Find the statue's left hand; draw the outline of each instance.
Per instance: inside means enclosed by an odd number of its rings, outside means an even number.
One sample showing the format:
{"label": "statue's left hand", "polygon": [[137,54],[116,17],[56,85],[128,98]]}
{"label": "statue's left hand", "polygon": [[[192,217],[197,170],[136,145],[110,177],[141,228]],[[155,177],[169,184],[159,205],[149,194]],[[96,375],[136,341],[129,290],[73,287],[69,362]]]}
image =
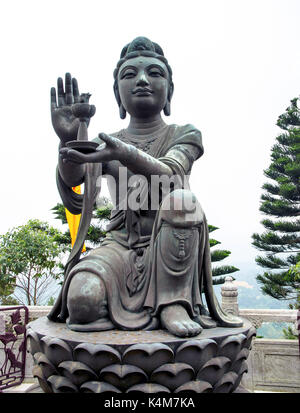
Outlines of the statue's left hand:
{"label": "statue's left hand", "polygon": [[64,162],[68,161],[80,164],[85,163],[101,163],[110,161],[115,160],[122,160],[126,155],[127,145],[120,140],[111,136],[102,133],[98,135],[100,139],[106,143],[100,144],[95,151],[95,152],[88,154],[81,153],[80,151],[72,149],[65,147],[60,150],[60,155]]}

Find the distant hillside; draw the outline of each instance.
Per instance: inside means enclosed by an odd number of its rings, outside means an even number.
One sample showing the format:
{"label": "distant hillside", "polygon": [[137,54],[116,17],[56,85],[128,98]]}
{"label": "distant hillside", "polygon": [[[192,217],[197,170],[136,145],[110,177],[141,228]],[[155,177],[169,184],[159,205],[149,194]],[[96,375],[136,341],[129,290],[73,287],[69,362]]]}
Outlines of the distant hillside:
{"label": "distant hillside", "polygon": [[[256,283],[251,280],[247,282],[247,277],[238,276],[239,273],[235,273],[237,274],[236,278],[237,284],[241,281],[244,281],[243,285],[238,285],[238,300],[239,308],[244,309],[255,309],[253,308],[262,309],[288,309],[288,302],[285,302],[274,299],[271,296],[263,295],[259,287]],[[214,289],[219,301],[221,301],[221,286],[215,286]]]}
{"label": "distant hillside", "polygon": [[[253,262],[247,263],[242,262],[240,263],[236,262],[232,263],[230,261],[229,265],[234,265],[240,269],[240,271],[233,274],[233,278],[234,277],[238,285],[238,300],[239,308],[244,309],[248,308],[267,309],[288,309],[288,301],[281,301],[274,299],[271,297],[263,294],[261,290],[259,285],[256,280],[256,275],[263,271]],[[214,289],[217,296],[221,302],[221,286],[215,286]]]}

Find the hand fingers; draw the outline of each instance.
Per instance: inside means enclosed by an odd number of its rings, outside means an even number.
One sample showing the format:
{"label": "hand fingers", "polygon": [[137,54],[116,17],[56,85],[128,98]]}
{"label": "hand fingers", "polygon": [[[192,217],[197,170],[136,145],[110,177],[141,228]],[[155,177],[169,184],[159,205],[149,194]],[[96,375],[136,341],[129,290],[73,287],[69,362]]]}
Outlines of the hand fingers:
{"label": "hand fingers", "polygon": [[64,160],[66,160],[69,149],[67,148],[61,148],[59,152],[60,157]]}
{"label": "hand fingers", "polygon": [[70,73],[66,73],[65,78],[65,100],[66,104],[73,104],[74,101],[73,96],[72,80],[71,75]]}
{"label": "hand fingers", "polygon": [[61,77],[59,77],[57,81],[57,86],[58,102],[58,106],[64,106],[65,104],[65,96],[64,92],[63,81]]}
{"label": "hand fingers", "polygon": [[105,134],[105,133],[101,133],[97,136],[102,140],[109,146],[116,146],[114,140],[115,139],[108,135]]}
{"label": "hand fingers", "polygon": [[78,83],[75,77],[74,79],[73,77],[72,82],[73,90],[74,102],[77,103],[79,102],[80,95],[79,92]]}
{"label": "hand fingers", "polygon": [[69,161],[77,163],[85,163],[86,161],[86,156],[78,151],[77,151],[73,149],[63,148],[60,151],[60,155],[63,160],[63,162]]}
{"label": "hand fingers", "polygon": [[56,109],[57,107],[56,94],[56,90],[53,86],[51,89],[51,110]]}

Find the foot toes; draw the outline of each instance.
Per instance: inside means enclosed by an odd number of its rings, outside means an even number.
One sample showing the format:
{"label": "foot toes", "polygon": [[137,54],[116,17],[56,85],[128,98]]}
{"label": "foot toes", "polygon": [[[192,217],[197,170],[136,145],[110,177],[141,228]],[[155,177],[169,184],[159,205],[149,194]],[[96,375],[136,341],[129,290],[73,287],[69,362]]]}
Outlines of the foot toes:
{"label": "foot toes", "polygon": [[182,307],[178,305],[170,306],[164,308],[161,314],[161,320],[162,324],[168,331],[177,336],[181,337],[185,337],[196,336],[202,331],[202,327],[197,323],[191,320],[186,310]]}
{"label": "foot toes", "polygon": [[187,326],[183,325],[185,324],[181,322],[174,322],[174,333],[176,329],[176,333],[175,334],[179,336],[184,337],[188,336],[188,330]]}
{"label": "foot toes", "polygon": [[188,321],[184,323],[188,333],[187,335],[189,336],[193,336],[198,335],[201,331],[202,329],[200,325],[192,321]]}
{"label": "foot toes", "polygon": [[202,330],[202,328],[198,323],[194,322],[193,323],[193,331],[195,334],[195,335],[199,334]]}

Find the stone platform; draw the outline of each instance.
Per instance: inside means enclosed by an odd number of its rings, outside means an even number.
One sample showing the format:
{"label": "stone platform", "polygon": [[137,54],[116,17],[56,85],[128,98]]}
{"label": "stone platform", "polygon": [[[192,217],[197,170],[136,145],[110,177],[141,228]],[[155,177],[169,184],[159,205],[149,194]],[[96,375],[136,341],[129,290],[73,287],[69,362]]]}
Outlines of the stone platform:
{"label": "stone platform", "polygon": [[45,393],[65,393],[76,392],[102,393],[106,392],[125,393],[133,392],[152,393],[203,393],[207,392],[228,393],[236,391],[243,375],[247,370],[247,360],[255,330],[249,322],[245,319],[243,327],[230,329],[221,327],[203,330],[200,335],[192,338],[178,338],[163,330],[151,331],[124,331],[114,330],[103,332],[80,333],[69,330],[65,324],[51,322],[45,316],[30,323],[27,332],[31,353],[35,361],[33,373]]}

